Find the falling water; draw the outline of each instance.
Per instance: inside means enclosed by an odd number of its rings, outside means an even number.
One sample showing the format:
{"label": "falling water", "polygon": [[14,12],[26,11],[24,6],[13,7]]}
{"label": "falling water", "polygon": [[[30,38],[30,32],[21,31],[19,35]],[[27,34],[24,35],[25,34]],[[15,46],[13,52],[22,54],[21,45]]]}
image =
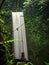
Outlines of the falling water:
{"label": "falling water", "polygon": [[14,40],[18,40],[14,42],[14,55],[16,59],[21,59],[21,54],[24,53],[25,59],[28,60],[28,56],[27,47],[26,39],[25,26],[24,21],[23,12],[12,12],[12,17],[13,29],[13,36]]}

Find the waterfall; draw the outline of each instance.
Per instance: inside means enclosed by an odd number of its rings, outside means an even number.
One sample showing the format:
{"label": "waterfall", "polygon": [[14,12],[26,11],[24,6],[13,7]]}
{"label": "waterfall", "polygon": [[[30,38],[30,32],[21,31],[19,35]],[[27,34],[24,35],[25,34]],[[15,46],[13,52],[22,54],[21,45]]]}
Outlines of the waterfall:
{"label": "waterfall", "polygon": [[12,18],[13,30],[13,39],[16,40],[18,40],[13,43],[14,45],[14,57],[17,59],[21,59],[22,52],[23,54],[24,52],[25,59],[28,60],[28,56],[27,45],[26,39],[25,26],[24,19],[23,12],[12,12]]}

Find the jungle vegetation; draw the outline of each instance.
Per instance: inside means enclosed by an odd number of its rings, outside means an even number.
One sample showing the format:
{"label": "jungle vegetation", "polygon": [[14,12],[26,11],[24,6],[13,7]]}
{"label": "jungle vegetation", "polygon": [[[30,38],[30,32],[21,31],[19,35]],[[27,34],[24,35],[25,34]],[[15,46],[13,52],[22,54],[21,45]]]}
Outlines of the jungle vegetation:
{"label": "jungle vegetation", "polygon": [[[4,1],[0,0],[0,5],[1,3],[0,8],[0,26],[1,24],[3,34],[4,40],[5,41],[12,39],[12,33],[11,35],[12,31],[12,21],[11,12],[14,11],[15,12],[16,10],[16,12],[20,11],[24,12],[25,23],[26,31],[27,41],[28,49],[28,53],[30,61],[35,65],[47,65],[45,64],[49,63],[49,0],[2,0]],[[6,44],[8,43],[4,44],[8,47],[8,50],[10,46],[8,46],[12,43]],[[11,59],[10,56],[9,59]],[[9,53],[10,55],[10,50]]]}

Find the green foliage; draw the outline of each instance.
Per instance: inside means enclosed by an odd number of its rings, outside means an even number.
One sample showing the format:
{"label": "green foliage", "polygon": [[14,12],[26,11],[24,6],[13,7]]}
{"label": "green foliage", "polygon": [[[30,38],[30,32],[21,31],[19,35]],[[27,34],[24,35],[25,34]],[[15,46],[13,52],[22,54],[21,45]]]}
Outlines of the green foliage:
{"label": "green foliage", "polygon": [[34,65],[30,62],[26,63],[27,62],[17,62],[17,64],[15,65]]}
{"label": "green foliage", "polygon": [[[24,14],[25,14],[25,20],[26,22],[25,23],[26,23],[26,32],[27,32],[28,48],[29,49],[29,54],[30,56],[29,55],[30,59],[32,59],[33,62],[34,62],[35,65],[41,64],[41,65],[44,65],[44,61],[49,61],[48,57],[49,58],[49,51],[48,50],[49,49],[48,46],[49,46],[49,41],[48,40],[49,39],[49,30],[48,29],[49,28],[49,22],[47,20],[49,18],[49,15],[48,15],[49,13],[48,11],[49,11],[49,7],[48,6],[49,6],[49,1],[48,0],[46,1],[46,0],[34,0],[32,1],[32,0],[30,0],[30,2],[28,0],[27,3],[24,4],[24,8],[25,10],[24,10]],[[26,5],[28,5],[26,6]],[[32,59],[33,58],[33,59]]]}
{"label": "green foliage", "polygon": [[[11,16],[11,12],[14,11],[23,11],[24,13],[25,20],[26,30],[27,39],[28,45],[29,59],[36,65],[44,65],[45,63],[43,62],[48,61],[49,61],[49,0],[16,0],[18,1],[14,0],[6,0],[2,7],[2,10],[0,12],[1,16],[0,14],[0,22],[2,23],[0,23],[2,27],[2,32],[4,32],[4,40],[6,41],[10,39],[11,39],[12,35],[11,37],[11,26],[12,28],[11,21],[12,23]],[[11,40],[7,42],[9,43],[9,45],[11,44],[9,42],[13,42]],[[9,47],[7,43],[6,45]]]}
{"label": "green foliage", "polygon": [[17,64],[15,65],[25,65],[27,63],[23,62],[17,62]]}
{"label": "green foliage", "polygon": [[2,44],[0,44],[0,64],[3,65],[7,65],[7,60],[6,51],[6,47]]}
{"label": "green foliage", "polygon": [[46,65],[49,65],[49,63],[45,62]]}

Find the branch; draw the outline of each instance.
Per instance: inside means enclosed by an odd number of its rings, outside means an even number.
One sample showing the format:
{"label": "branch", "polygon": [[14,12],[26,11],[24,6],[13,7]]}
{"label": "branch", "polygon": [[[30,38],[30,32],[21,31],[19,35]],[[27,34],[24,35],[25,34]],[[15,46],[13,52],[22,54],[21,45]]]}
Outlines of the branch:
{"label": "branch", "polygon": [[5,1],[6,0],[2,0],[2,2],[0,6],[0,11],[2,7],[2,6]]}

